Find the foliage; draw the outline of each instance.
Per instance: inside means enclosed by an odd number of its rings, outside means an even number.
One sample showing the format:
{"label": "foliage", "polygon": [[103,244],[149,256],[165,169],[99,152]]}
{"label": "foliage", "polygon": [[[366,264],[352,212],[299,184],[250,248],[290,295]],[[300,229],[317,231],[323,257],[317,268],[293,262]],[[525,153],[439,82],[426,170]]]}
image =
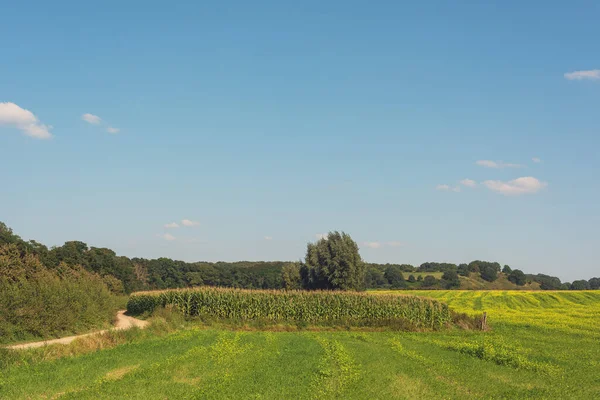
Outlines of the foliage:
{"label": "foliage", "polygon": [[411,274],[408,279],[409,282],[411,283],[415,283],[416,281],[416,279],[414,275],[412,274]]}
{"label": "foliage", "polygon": [[391,295],[374,296],[363,293],[329,291],[257,291],[204,287],[192,290],[173,290],[158,292],[149,292],[131,295],[127,307],[127,311],[135,315],[151,312],[158,307],[172,305],[187,316],[209,317],[237,321],[263,320],[270,323],[290,322],[317,325],[347,324],[357,326],[381,326],[388,325],[418,328],[440,329],[451,320],[450,312],[444,304],[426,299],[410,296],[399,297]]}
{"label": "foliage", "polygon": [[489,282],[491,282],[495,281],[498,277],[498,270],[495,266],[489,265],[479,265],[480,275],[481,273],[481,278]]}
{"label": "foliage", "polygon": [[447,289],[456,288],[460,287],[460,282],[459,277],[456,271],[451,270],[447,270],[442,276],[442,280],[445,288]]}
{"label": "foliage", "polygon": [[588,281],[584,280],[575,280],[577,281],[573,281],[570,286],[570,290],[588,290],[590,289]]}
{"label": "foliage", "polygon": [[[22,255],[18,246],[12,244],[0,246],[0,343],[38,338],[46,338],[80,331],[107,324],[112,321],[117,303],[115,298],[108,289],[103,278],[80,267],[72,266],[62,263],[52,270],[45,267],[36,255],[28,254]],[[121,281],[113,282],[118,287]]]}
{"label": "foliage", "polygon": [[315,243],[308,243],[305,261],[302,267],[302,274],[305,289],[327,289],[358,290],[363,288],[365,277],[365,266],[360,256],[357,243],[347,233],[330,232],[326,238],[322,238]]}
{"label": "foliage", "polygon": [[406,286],[405,280],[401,270],[398,266],[391,265],[385,269],[384,277],[392,288],[401,288]]}
{"label": "foliage", "polygon": [[299,263],[289,263],[282,268],[282,274],[283,288],[290,290],[297,290],[302,288],[302,279],[300,271],[301,267]]}
{"label": "foliage", "polygon": [[428,275],[424,278],[423,282],[423,286],[425,287],[429,287],[433,286],[437,283],[437,279],[433,276],[432,275]]}
{"label": "foliage", "polygon": [[457,273],[462,276],[469,276],[470,270],[469,272],[469,267],[468,265],[463,263],[464,264],[459,264],[457,268]]}
{"label": "foliage", "polygon": [[512,272],[512,268],[508,265],[504,265],[503,270],[502,268],[502,273],[508,275]]}
{"label": "foliage", "polygon": [[513,283],[517,285],[521,286],[525,285],[527,279],[526,276],[521,270],[515,269],[516,270],[512,270],[508,276],[508,280]]}

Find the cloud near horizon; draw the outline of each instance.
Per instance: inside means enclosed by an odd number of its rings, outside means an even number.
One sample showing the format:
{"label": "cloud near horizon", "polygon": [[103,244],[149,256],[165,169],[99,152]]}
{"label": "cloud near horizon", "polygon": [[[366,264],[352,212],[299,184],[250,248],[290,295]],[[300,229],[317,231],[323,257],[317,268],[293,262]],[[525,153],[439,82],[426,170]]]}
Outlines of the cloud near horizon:
{"label": "cloud near horizon", "polygon": [[81,116],[81,118],[82,120],[87,122],[91,124],[97,125],[101,123],[102,120],[101,119],[99,116],[88,113],[86,113]]}
{"label": "cloud near horizon", "polygon": [[384,247],[400,247],[404,246],[404,243],[397,241],[382,242],[370,241],[372,242],[367,241],[362,243],[363,246],[374,249],[378,249]]}
{"label": "cloud near horizon", "polygon": [[495,162],[497,161],[487,160],[480,160],[476,161],[476,165],[482,166],[488,168],[495,168],[499,169],[504,168],[518,168],[522,167],[522,165],[513,163]]}
{"label": "cloud near horizon", "polygon": [[547,186],[547,182],[542,182],[533,177],[521,177],[510,181],[488,180],[484,181],[482,184],[492,191],[509,196],[525,194],[533,194],[538,192]]}
{"label": "cloud near horizon", "polygon": [[446,184],[440,184],[436,186],[436,190],[441,191],[445,191],[460,192],[461,190],[459,186],[456,186],[452,187]]}
{"label": "cloud near horizon", "polygon": [[461,180],[460,183],[465,186],[470,187],[476,187],[477,185],[477,184],[474,180],[466,178],[466,179]]}
{"label": "cloud near horizon", "polygon": [[596,69],[594,70],[585,70],[575,71],[567,73],[564,74],[564,77],[568,80],[600,80],[600,69]]}
{"label": "cloud near horizon", "polygon": [[171,222],[173,223],[168,223],[164,225],[165,228],[170,229],[175,228],[179,228],[179,224],[175,223],[177,222]]}
{"label": "cloud near horizon", "polygon": [[176,237],[168,233],[166,233],[162,235],[159,236],[161,237],[165,240],[169,241],[173,241],[176,240]]}
{"label": "cloud near horizon", "polygon": [[5,125],[14,127],[22,131],[25,135],[39,139],[49,139],[54,136],[50,133],[52,126],[42,124],[36,116],[30,111],[22,108],[14,103],[8,102],[0,102],[0,125]]}
{"label": "cloud near horizon", "polygon": [[189,227],[198,226],[199,224],[199,222],[190,220],[188,219],[183,219],[181,222],[183,226]]}

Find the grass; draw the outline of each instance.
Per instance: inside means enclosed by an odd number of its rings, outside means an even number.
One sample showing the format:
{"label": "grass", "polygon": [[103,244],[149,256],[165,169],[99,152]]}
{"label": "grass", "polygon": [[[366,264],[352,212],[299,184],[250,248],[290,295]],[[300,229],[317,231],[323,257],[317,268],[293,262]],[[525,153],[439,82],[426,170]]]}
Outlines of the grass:
{"label": "grass", "polygon": [[183,321],[176,316],[158,316],[148,332],[131,331],[117,343],[102,350],[77,355],[43,359],[28,352],[20,353],[21,361],[16,360],[3,368],[0,374],[0,398],[15,399],[42,398],[78,399],[106,399],[119,398],[142,399],[202,399],[209,398],[282,399],[344,398],[353,399],[439,399],[496,398],[583,399],[600,398],[600,292],[581,292],[429,291],[420,293],[446,302],[457,311],[475,314],[486,310],[492,328],[490,332],[467,331],[456,329],[432,332],[304,331],[285,332],[267,331],[245,331],[217,328]]}

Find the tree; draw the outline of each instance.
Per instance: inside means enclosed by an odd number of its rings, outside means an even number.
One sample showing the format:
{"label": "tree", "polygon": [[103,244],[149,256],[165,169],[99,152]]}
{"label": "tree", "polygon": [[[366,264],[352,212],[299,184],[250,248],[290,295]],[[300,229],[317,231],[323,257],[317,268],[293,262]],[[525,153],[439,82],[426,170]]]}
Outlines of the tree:
{"label": "tree", "polygon": [[504,275],[509,275],[512,271],[511,267],[507,265],[504,265],[503,270],[502,268],[502,273],[506,274]]}
{"label": "tree", "polygon": [[575,280],[577,281],[573,281],[570,287],[571,290],[589,290],[589,285],[588,281],[584,280]]}
{"label": "tree", "polygon": [[411,274],[408,279],[409,282],[411,283],[415,283],[416,281],[416,280],[415,276]]}
{"label": "tree", "polygon": [[392,288],[400,288],[406,286],[406,282],[405,281],[401,270],[399,266],[394,265],[390,265],[385,271],[384,275],[388,282]]}
{"label": "tree", "polygon": [[457,268],[457,273],[462,276],[469,276],[469,269],[468,265],[463,263],[464,264],[460,264]]}
{"label": "tree", "polygon": [[330,232],[327,237],[321,239],[315,243],[308,243],[305,262],[301,269],[304,287],[308,289],[326,289],[359,290],[363,288],[365,277],[365,266],[360,256],[358,246],[347,233]]}
{"label": "tree", "polygon": [[370,288],[377,288],[384,287],[389,284],[386,278],[385,279],[384,273],[381,269],[371,265],[366,268],[365,279],[365,287]]}
{"label": "tree", "polygon": [[421,275],[420,274],[417,278],[418,283],[419,282],[422,282],[423,280],[423,276]]}
{"label": "tree", "polygon": [[458,275],[456,271],[448,270],[448,271],[444,272],[442,276],[442,278],[444,285],[447,289],[456,288],[460,287],[460,280]]}
{"label": "tree", "polygon": [[600,289],[600,278],[594,277],[596,278],[592,278],[588,281],[589,285],[589,288],[592,290],[596,290]]}
{"label": "tree", "polygon": [[498,277],[498,271],[494,266],[486,265],[481,265],[479,266],[480,270],[481,278],[489,282],[491,282],[495,281]]}
{"label": "tree", "polygon": [[300,272],[300,267],[299,263],[290,263],[285,265],[282,269],[282,279],[284,288],[290,290],[296,290],[302,288],[302,280]]}
{"label": "tree", "polygon": [[424,278],[423,282],[423,286],[425,287],[429,287],[433,286],[437,283],[437,279],[433,276],[432,275],[428,275]]}
{"label": "tree", "polygon": [[527,279],[526,276],[521,270],[516,269],[511,271],[511,272],[508,276],[508,280],[513,283],[517,285],[521,286],[525,285]]}

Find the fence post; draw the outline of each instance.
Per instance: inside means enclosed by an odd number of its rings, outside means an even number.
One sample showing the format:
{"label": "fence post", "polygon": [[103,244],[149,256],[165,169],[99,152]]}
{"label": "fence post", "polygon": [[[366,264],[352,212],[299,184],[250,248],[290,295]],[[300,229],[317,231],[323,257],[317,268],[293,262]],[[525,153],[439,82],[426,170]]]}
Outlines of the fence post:
{"label": "fence post", "polygon": [[481,330],[486,330],[487,328],[487,312],[483,312],[481,323]]}

